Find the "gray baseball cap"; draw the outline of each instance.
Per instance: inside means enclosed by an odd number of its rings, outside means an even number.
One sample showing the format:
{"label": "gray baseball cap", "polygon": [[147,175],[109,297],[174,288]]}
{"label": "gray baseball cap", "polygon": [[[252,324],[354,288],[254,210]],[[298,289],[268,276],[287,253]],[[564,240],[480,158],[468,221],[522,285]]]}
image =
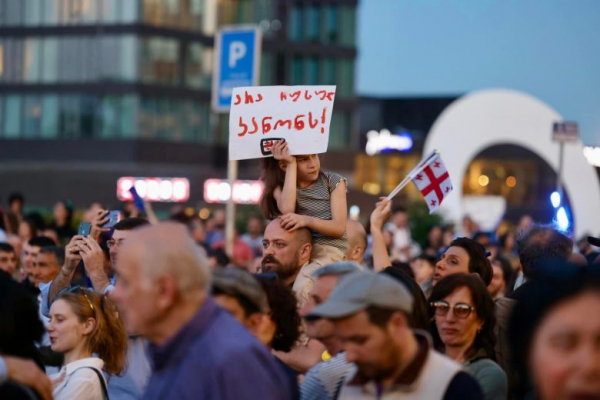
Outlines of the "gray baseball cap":
{"label": "gray baseball cap", "polygon": [[214,270],[212,283],[213,291],[216,289],[221,292],[234,297],[240,296],[245,298],[257,307],[263,313],[268,311],[268,301],[265,293],[261,285],[255,277],[249,273],[241,269],[234,267],[228,267],[224,268],[218,268]]}
{"label": "gray baseball cap", "polygon": [[359,271],[346,274],[333,289],[327,301],[317,306],[307,315],[307,319],[327,318],[332,319],[344,318],[373,306],[397,310],[411,313],[413,306],[413,298],[409,291],[400,283],[390,277],[368,271]]}

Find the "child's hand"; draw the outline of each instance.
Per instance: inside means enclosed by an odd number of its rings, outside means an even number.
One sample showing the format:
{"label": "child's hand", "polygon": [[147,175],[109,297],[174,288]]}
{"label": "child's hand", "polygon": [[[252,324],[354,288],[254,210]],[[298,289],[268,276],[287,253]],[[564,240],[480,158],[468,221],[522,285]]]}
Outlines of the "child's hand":
{"label": "child's hand", "polygon": [[280,226],[288,231],[293,231],[302,228],[307,227],[308,221],[306,216],[300,215],[293,213],[287,213],[280,217]]}
{"label": "child's hand", "polygon": [[283,140],[279,140],[273,145],[272,149],[272,153],[275,159],[278,160],[283,161],[287,164],[292,164],[296,162],[296,158],[289,153],[289,148],[287,144],[287,141]]}

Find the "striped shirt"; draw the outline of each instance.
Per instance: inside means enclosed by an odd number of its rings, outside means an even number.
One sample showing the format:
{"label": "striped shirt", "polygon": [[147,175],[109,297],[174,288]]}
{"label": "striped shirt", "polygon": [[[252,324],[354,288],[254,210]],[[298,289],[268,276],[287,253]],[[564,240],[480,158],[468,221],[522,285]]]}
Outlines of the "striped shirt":
{"label": "striped shirt", "polygon": [[300,387],[300,400],[316,400],[335,399],[338,391],[347,375],[356,369],[355,365],[347,362],[345,352],[341,352],[333,357],[329,361],[320,363],[311,368],[307,373]]}
{"label": "striped shirt", "polygon": [[[331,203],[331,194],[342,181],[347,185],[347,180],[338,174],[330,172],[319,173],[319,179],[313,184],[303,189],[297,188],[295,213],[325,220],[332,220]],[[345,231],[343,236],[339,238],[328,236],[322,234],[311,230],[313,243],[323,245],[337,247],[345,255],[347,247],[347,234]]]}

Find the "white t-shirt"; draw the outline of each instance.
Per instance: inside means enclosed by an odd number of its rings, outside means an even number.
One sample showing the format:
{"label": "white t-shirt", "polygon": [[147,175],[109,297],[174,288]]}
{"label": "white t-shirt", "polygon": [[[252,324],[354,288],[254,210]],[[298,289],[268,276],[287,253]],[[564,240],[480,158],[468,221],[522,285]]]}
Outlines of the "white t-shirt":
{"label": "white t-shirt", "polygon": [[70,400],[75,399],[98,400],[104,400],[103,384],[101,383],[100,378],[89,366],[101,372],[102,379],[104,380],[104,376],[101,371],[103,367],[104,363],[101,359],[92,357],[82,359],[69,363],[62,367],[58,373],[48,376],[53,384],[53,395],[55,400]]}

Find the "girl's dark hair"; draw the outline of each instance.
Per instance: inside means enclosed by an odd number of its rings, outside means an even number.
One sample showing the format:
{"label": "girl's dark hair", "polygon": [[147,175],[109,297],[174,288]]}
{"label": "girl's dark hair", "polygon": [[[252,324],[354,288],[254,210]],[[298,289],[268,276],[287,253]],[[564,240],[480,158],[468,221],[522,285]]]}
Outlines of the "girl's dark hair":
{"label": "girl's dark hair", "polygon": [[282,214],[278,208],[276,201],[273,195],[276,188],[279,186],[283,187],[285,176],[285,172],[279,166],[279,161],[272,157],[261,158],[262,175],[261,178],[264,183],[264,188],[262,196],[259,202],[260,208],[266,219],[273,219]]}
{"label": "girl's dark hair", "polygon": [[[527,286],[527,300],[517,303],[510,317],[508,327],[508,340],[511,357],[510,361],[516,381],[515,386],[515,394],[522,396],[531,389],[531,377],[529,369],[529,358],[533,344],[533,338],[538,328],[544,320],[558,305],[585,293],[593,293],[600,296],[600,266],[583,267],[555,260],[544,261],[544,270],[541,275],[534,280],[528,281]],[[586,313],[587,309],[579,312]]]}
{"label": "girl's dark hair", "polygon": [[413,309],[411,314],[407,315],[409,326],[416,329],[428,330],[430,325],[429,320],[427,301],[423,291],[413,278],[408,275],[402,270],[393,266],[384,269],[381,273],[389,276],[393,278],[403,285],[411,294],[413,298]]}
{"label": "girl's dark hair", "polygon": [[298,312],[297,300],[291,289],[284,285],[280,280],[271,278],[264,276],[256,276],[267,296],[270,310],[270,318],[276,324],[276,329],[272,343],[272,348],[277,351],[289,352],[300,336],[301,318]]}
{"label": "girl's dark hair", "polygon": [[[442,279],[434,286],[430,299],[430,303],[442,300],[458,289],[464,287],[468,289],[471,295],[476,315],[483,323],[481,330],[476,336],[472,345],[467,351],[465,355],[467,359],[474,357],[479,350],[483,349],[488,358],[495,360],[495,352],[494,348],[496,341],[494,330],[496,323],[496,319],[494,311],[494,303],[485,285],[479,277],[471,274],[464,274],[460,273],[446,276]],[[435,348],[443,352],[445,347],[439,335],[435,321],[435,308],[430,306],[430,315],[432,319],[431,330]]]}
{"label": "girl's dark hair", "polygon": [[493,278],[493,271],[490,260],[488,258],[484,246],[474,240],[464,237],[460,237],[455,239],[450,243],[450,247],[454,246],[463,248],[469,254],[469,263],[468,268],[470,273],[475,273],[479,275],[485,285],[488,286]]}
{"label": "girl's dark hair", "polygon": [[122,321],[119,317],[116,305],[105,295],[100,295],[90,290],[79,288],[74,291],[71,291],[59,294],[58,298],[68,303],[80,322],[84,322],[90,318],[95,319],[96,323],[94,329],[87,338],[87,346],[92,353],[96,353],[100,359],[104,360],[104,368],[109,374],[121,376],[125,366],[125,362],[127,343],[127,339],[125,327]]}

